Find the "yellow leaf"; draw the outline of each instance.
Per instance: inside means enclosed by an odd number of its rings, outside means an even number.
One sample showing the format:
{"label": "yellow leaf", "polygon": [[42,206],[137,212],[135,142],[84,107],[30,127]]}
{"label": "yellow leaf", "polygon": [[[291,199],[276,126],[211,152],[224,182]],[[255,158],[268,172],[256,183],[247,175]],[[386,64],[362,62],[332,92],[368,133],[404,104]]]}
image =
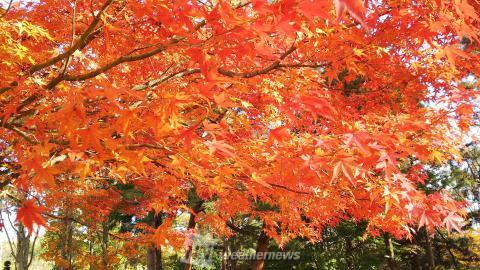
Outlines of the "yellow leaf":
{"label": "yellow leaf", "polygon": [[353,48],[354,55],[359,56],[357,57],[365,56],[365,53],[363,53],[363,50],[355,48]]}
{"label": "yellow leaf", "polygon": [[431,154],[431,156],[432,160],[437,162],[442,163],[444,159],[444,155],[440,152],[436,150],[434,150]]}
{"label": "yellow leaf", "polygon": [[251,179],[256,182],[268,188],[272,187],[271,186],[271,185],[261,179],[257,176],[256,172],[255,172],[253,173],[252,174]]}

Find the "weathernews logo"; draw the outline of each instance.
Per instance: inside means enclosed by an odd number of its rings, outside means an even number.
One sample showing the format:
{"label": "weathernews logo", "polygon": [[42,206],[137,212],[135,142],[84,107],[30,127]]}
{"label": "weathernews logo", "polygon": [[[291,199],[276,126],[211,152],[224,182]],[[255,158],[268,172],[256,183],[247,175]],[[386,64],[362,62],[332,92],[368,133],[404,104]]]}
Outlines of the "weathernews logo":
{"label": "weathernews logo", "polygon": [[242,260],[246,261],[261,260],[300,260],[300,252],[270,252],[240,251],[225,253],[221,252],[223,246],[222,241],[211,236],[192,233],[186,237],[185,244],[186,249],[191,251],[182,261],[183,263],[193,265],[200,267],[209,268],[214,264],[215,260],[222,258],[231,261],[238,261]]}

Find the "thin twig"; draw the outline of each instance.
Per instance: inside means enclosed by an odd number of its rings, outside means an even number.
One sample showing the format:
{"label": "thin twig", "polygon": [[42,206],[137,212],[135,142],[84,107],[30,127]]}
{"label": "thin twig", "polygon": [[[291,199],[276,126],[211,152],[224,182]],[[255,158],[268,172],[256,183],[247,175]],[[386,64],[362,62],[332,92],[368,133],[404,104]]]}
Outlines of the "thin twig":
{"label": "thin twig", "polygon": [[5,11],[0,17],[1,18],[5,17],[11,8],[13,1],[14,0],[10,0],[10,1],[6,9],[5,10]]}
{"label": "thin twig", "polygon": [[[14,253],[14,250],[12,242],[8,233],[8,231],[9,230],[5,229],[5,233],[7,237],[8,242],[9,244],[12,257],[16,260],[16,257]],[[3,217],[0,211],[0,215],[3,220]],[[9,218],[10,224],[12,224],[10,220]],[[8,217],[8,214],[7,215]]]}
{"label": "thin twig", "polygon": [[285,59],[287,56],[294,52],[297,48],[296,46],[292,45],[291,48],[281,55],[279,59],[274,61],[268,66],[262,69],[257,70],[249,72],[236,72],[230,71],[220,68],[218,70],[219,73],[225,76],[232,77],[251,78],[259,75],[266,74],[275,69],[279,68],[281,64],[281,61]]}
{"label": "thin twig", "polygon": [[34,255],[34,252],[36,241],[39,235],[39,231],[40,229],[38,228],[35,234],[34,241],[33,239],[32,245],[29,261],[27,265],[27,268],[30,267],[30,266],[32,263]]}
{"label": "thin twig", "polygon": [[81,36],[77,42],[69,49],[63,53],[44,62],[33,66],[29,69],[29,73],[31,74],[44,68],[53,65],[58,62],[66,58],[71,56],[77,49],[84,45],[84,43],[89,35],[93,31],[100,20],[103,14],[106,10],[112,3],[115,0],[107,0],[98,13],[91,22],[89,26]]}

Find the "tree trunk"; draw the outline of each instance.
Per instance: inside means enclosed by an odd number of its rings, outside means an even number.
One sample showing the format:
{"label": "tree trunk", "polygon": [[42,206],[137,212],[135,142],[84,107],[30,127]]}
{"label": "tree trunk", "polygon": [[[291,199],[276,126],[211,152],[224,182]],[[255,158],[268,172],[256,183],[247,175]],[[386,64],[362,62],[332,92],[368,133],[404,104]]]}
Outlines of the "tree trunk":
{"label": "tree trunk", "polygon": [[55,270],[73,270],[73,256],[72,252],[73,238],[74,225],[72,220],[73,214],[71,210],[67,208],[63,222],[62,227],[61,225],[62,230],[59,230],[60,250],[60,255],[63,261],[67,263],[66,267],[56,265],[52,268]]}
{"label": "tree trunk", "polygon": [[30,239],[23,224],[19,223],[18,227],[17,240],[16,261],[16,269],[19,270],[28,270],[30,245]]}
{"label": "tree trunk", "polygon": [[[192,239],[190,244],[187,248],[185,252],[185,256],[184,261],[185,263],[184,270],[191,270],[192,268],[192,258],[193,244],[193,239]],[[192,214],[190,216],[188,225],[187,230],[190,231],[194,229],[196,225],[195,216],[196,215]]]}
{"label": "tree trunk", "polygon": [[159,247],[150,246],[147,250],[147,270],[162,270],[162,255],[161,248]]}
{"label": "tree trunk", "polygon": [[228,249],[229,245],[228,244],[228,240],[225,238],[223,242],[222,255],[222,270],[227,270],[228,266]]}
{"label": "tree trunk", "polygon": [[[204,202],[199,201],[192,209],[194,213],[190,215],[189,220],[188,226],[187,227],[187,231],[191,232],[195,229],[196,223],[195,217],[201,210],[203,203]],[[193,244],[193,240],[192,238],[192,243],[188,246],[185,253],[184,262],[184,270],[192,270],[192,258]]]}
{"label": "tree trunk", "polygon": [[108,255],[108,245],[109,239],[108,235],[109,231],[108,221],[104,221],[102,224],[102,246],[101,244],[102,252],[102,262],[104,269],[108,269],[109,262]]}
{"label": "tree trunk", "polygon": [[256,256],[252,266],[252,270],[263,270],[264,266],[265,258],[267,250],[268,250],[269,238],[263,229],[258,239],[256,251]]}
{"label": "tree trunk", "polygon": [[[64,244],[62,253],[62,257],[68,262],[68,267],[65,269],[72,270],[73,268],[73,253],[72,255],[73,249],[72,250],[73,242],[73,223],[71,219],[73,214],[69,211],[66,213],[65,220],[65,232],[66,234],[64,240]],[[63,266],[62,269],[64,269]]]}
{"label": "tree trunk", "polygon": [[413,250],[412,266],[412,270],[422,270],[421,257],[421,256],[420,252],[421,248],[418,243],[419,241],[419,236],[421,236],[417,233],[418,234],[415,234],[413,238],[412,237],[414,252]]}
{"label": "tree trunk", "polygon": [[347,237],[345,239],[346,248],[345,249],[346,267],[347,270],[353,270],[355,267],[353,260],[353,246],[351,238]]}
{"label": "tree trunk", "polygon": [[427,230],[425,230],[425,236],[426,252],[428,259],[428,269],[433,270],[435,269],[435,255],[433,251],[432,245],[430,239],[430,237]]}
{"label": "tree trunk", "polygon": [[416,253],[413,259],[413,264],[412,266],[413,270],[422,270],[421,262],[420,260],[420,256],[417,254]]}
{"label": "tree trunk", "polygon": [[392,240],[389,234],[385,232],[384,236],[384,240],[386,251],[387,262],[390,269],[391,270],[397,270],[397,266],[395,260],[394,249]]}
{"label": "tree trunk", "polygon": [[[237,242],[235,242],[235,238],[231,238],[230,245],[231,253],[234,254],[238,251]],[[237,270],[237,260],[236,256],[233,256],[230,261],[231,263],[231,265],[230,270]]]}
{"label": "tree trunk", "polygon": [[[88,241],[89,245],[89,255],[92,256],[93,256],[93,243],[91,239]],[[93,270],[93,266],[91,261],[89,261],[89,270]]]}
{"label": "tree trunk", "polygon": [[[152,245],[147,248],[147,270],[161,270],[163,269],[162,260],[162,252],[161,247],[157,247]],[[152,227],[157,228],[161,225],[162,221],[161,215],[154,213],[153,214],[152,224],[151,222]]]}

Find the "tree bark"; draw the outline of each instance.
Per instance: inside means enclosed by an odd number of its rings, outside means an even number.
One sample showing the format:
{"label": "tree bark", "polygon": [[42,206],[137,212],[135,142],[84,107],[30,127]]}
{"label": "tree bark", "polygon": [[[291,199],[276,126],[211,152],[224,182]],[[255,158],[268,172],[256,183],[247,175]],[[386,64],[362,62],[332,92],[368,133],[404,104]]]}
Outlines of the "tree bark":
{"label": "tree bark", "polygon": [[[196,225],[196,219],[195,221],[196,216],[201,210],[203,203],[202,201],[197,202],[192,209],[193,213],[191,214],[189,218],[189,222],[187,227],[187,231],[189,231],[189,232],[194,230]],[[192,261],[193,241],[187,248],[185,253],[184,262],[184,270],[192,270]]]}
{"label": "tree bark", "polygon": [[263,229],[258,239],[256,251],[256,256],[254,262],[253,260],[252,270],[263,270],[264,266],[266,253],[268,249],[269,239],[269,238]]}
{"label": "tree bark", "polygon": [[108,245],[109,239],[108,235],[109,231],[108,220],[102,223],[102,246],[101,244],[102,252],[102,262],[104,269],[108,269],[109,262],[108,255]]}
{"label": "tree bark", "polygon": [[[237,242],[235,242],[235,238],[231,238],[230,245],[231,252],[234,254],[238,251]],[[230,259],[231,265],[230,270],[237,270],[237,259],[236,257],[232,257],[231,261]]]}
{"label": "tree bark", "polygon": [[428,259],[428,269],[433,270],[435,269],[435,255],[433,251],[432,245],[430,239],[430,237],[427,230],[425,230],[425,237],[426,251]]}
{"label": "tree bark", "polygon": [[229,245],[228,244],[228,240],[225,238],[223,242],[222,255],[222,270],[227,270],[228,266],[228,249]]}
{"label": "tree bark", "polygon": [[[93,242],[90,238],[89,240],[89,255],[92,256],[93,256]],[[91,262],[89,262],[89,270],[93,270],[93,266]]]}
{"label": "tree bark", "polygon": [[62,251],[62,258],[66,261],[68,262],[68,267],[66,268],[61,267],[62,270],[73,270],[73,256],[72,252],[73,252],[72,248],[73,244],[73,229],[74,231],[73,225],[74,225],[72,220],[71,219],[73,215],[70,210],[67,210],[65,217],[64,223],[65,229],[64,243]]}
{"label": "tree bark", "polygon": [[18,227],[17,240],[16,261],[16,265],[18,270],[28,270],[29,265],[28,264],[29,260],[30,244],[30,239],[23,224],[19,223]]}
{"label": "tree bark", "polygon": [[161,270],[163,269],[162,262],[162,255],[161,248],[159,247],[150,246],[147,250],[147,270]]}
{"label": "tree bark", "polygon": [[345,239],[346,248],[345,249],[346,267],[347,270],[352,270],[355,268],[353,260],[353,246],[351,238],[347,237]]}
{"label": "tree bark", "polygon": [[[161,270],[163,269],[162,258],[162,252],[161,247],[157,247],[152,245],[147,248],[147,270]],[[152,227],[157,228],[161,225],[162,221],[162,219],[160,215],[155,213],[153,213]]]}
{"label": "tree bark", "polygon": [[415,234],[412,240],[413,240],[413,244],[412,242],[414,248],[412,262],[412,270],[422,270],[421,257],[419,253],[421,248],[418,243],[419,239],[418,239],[420,235],[418,233],[416,234]]}
{"label": "tree bark", "polygon": [[391,270],[397,270],[397,266],[395,260],[394,249],[392,240],[389,234],[385,232],[384,237],[384,241],[386,250],[387,260],[388,265],[390,269]]}
{"label": "tree bark", "polygon": [[70,208],[67,205],[67,209],[62,220],[61,230],[59,230],[60,250],[60,255],[63,261],[67,263],[67,267],[56,265],[53,266],[53,270],[73,270],[73,256],[72,251],[73,241],[74,225],[72,220],[73,214]]}

